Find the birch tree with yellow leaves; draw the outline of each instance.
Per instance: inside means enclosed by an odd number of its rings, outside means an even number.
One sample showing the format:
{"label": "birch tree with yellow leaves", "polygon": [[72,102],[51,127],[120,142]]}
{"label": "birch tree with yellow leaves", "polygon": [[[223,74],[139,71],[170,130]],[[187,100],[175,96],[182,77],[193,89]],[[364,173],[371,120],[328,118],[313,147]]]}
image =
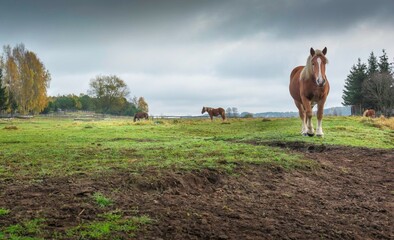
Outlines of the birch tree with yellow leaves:
{"label": "birch tree with yellow leaves", "polygon": [[14,113],[16,111],[22,114],[35,114],[41,112],[46,107],[48,102],[47,97],[47,91],[51,78],[49,71],[45,67],[44,65],[34,52],[27,50],[23,44],[19,44],[12,48],[8,45],[4,46],[3,50],[4,50],[1,62],[1,67],[3,70],[3,85],[5,86],[8,93],[9,102],[8,106],[9,106],[8,112]]}

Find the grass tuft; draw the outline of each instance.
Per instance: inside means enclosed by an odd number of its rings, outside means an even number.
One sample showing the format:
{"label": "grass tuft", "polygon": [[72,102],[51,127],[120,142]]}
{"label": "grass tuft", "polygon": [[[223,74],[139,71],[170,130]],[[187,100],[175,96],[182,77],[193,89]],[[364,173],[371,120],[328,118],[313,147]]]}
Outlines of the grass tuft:
{"label": "grass tuft", "polygon": [[8,213],[9,215],[10,210],[2,208],[0,208],[0,217],[3,216],[7,215]]}
{"label": "grass tuft", "polygon": [[97,192],[93,194],[93,197],[95,201],[99,206],[103,208],[109,206],[113,204],[113,201],[110,199],[104,196],[102,193]]}
{"label": "grass tuft", "polygon": [[[2,229],[3,239],[23,239],[36,240],[41,239],[43,238],[33,237],[30,236],[39,236],[42,234],[45,220],[43,219],[32,219],[34,220],[25,221],[19,224],[17,224],[11,225]],[[0,235],[1,237],[1,233],[0,231]]]}
{"label": "grass tuft", "polygon": [[85,239],[116,239],[117,235],[122,235],[126,234],[129,237],[133,237],[138,229],[143,225],[151,223],[152,221],[149,217],[145,216],[135,217],[123,217],[122,214],[116,213],[107,213],[99,215],[100,220],[95,221],[90,223],[83,224],[68,230],[66,234],[68,238]]}
{"label": "grass tuft", "polygon": [[386,127],[392,130],[394,130],[394,119],[393,117],[389,118],[384,118],[386,117],[382,116],[381,117],[373,119],[372,122],[372,123],[375,127],[384,128]]}

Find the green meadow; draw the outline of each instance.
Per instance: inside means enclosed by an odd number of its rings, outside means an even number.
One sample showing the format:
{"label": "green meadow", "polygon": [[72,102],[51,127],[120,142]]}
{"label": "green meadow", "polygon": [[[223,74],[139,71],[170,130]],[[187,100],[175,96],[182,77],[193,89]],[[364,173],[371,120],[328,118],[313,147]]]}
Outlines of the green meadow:
{"label": "green meadow", "polygon": [[266,143],[279,141],[284,142],[306,142],[318,145],[336,145],[390,149],[394,149],[394,131],[384,127],[376,127],[370,121],[357,117],[326,117],[323,122],[324,138],[300,136],[300,120],[296,118],[282,119],[231,119],[223,123],[218,119],[212,122],[207,119],[157,119],[133,123],[131,119],[110,119],[86,122],[67,119],[36,118],[29,120],[0,121],[0,179],[26,180],[39,179],[45,177],[67,176],[77,174],[100,174],[107,171],[123,170],[137,172],[147,168],[164,169],[168,168],[186,170],[205,168],[216,168],[231,172],[238,163],[276,164],[288,169],[307,166],[311,167],[313,163],[296,154],[273,147],[269,147]]}

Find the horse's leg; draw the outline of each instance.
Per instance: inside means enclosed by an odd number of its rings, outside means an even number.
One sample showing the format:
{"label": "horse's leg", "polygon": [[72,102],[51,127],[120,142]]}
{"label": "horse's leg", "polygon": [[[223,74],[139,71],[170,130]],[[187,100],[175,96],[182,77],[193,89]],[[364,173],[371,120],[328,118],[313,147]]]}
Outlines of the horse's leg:
{"label": "horse's leg", "polygon": [[307,135],[306,121],[305,116],[305,112],[303,107],[301,103],[296,101],[295,100],[295,104],[299,111],[299,116],[302,122],[302,125],[301,134],[305,136]]}
{"label": "horse's leg", "polygon": [[322,137],[324,134],[322,128],[322,122],[324,107],[325,99],[318,103],[317,118],[317,124],[316,135]]}
{"label": "horse's leg", "polygon": [[209,115],[211,120],[212,122],[213,120],[213,114],[210,113]]}
{"label": "horse's leg", "polygon": [[311,121],[313,113],[312,111],[312,107],[310,102],[306,97],[302,97],[302,103],[305,109],[307,131],[307,135],[310,136],[314,136],[314,131],[312,121]]}

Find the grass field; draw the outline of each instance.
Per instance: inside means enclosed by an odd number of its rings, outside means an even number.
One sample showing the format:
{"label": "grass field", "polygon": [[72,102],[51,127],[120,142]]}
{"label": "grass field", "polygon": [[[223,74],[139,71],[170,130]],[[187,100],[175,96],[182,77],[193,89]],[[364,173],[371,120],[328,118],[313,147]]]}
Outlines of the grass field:
{"label": "grass field", "polygon": [[0,138],[0,179],[37,179],[49,176],[58,176],[78,174],[93,174],[119,168],[135,171],[148,167],[189,169],[204,168],[223,168],[231,171],[234,162],[273,163],[288,167],[300,167],[308,162],[296,156],[290,156],[280,150],[262,145],[253,145],[245,143],[252,140],[264,142],[281,141],[299,141],[312,142],[316,144],[358,146],[373,148],[394,148],[394,132],[387,127],[378,128],[369,120],[353,117],[329,117],[324,120],[325,138],[310,138],[299,136],[300,124],[299,119],[231,119],[224,124],[219,120],[212,122],[208,120],[158,120],[134,123],[130,120],[107,120],[92,122],[81,122],[70,120],[36,118],[32,120],[16,120],[0,122],[1,133]]}
{"label": "grass field", "polygon": [[252,140],[261,142],[282,141],[300,141],[313,142],[317,144],[329,144],[367,147],[372,148],[394,148],[394,132],[388,128],[377,128],[370,122],[359,118],[347,117],[333,117],[325,119],[324,124],[325,138],[307,138],[299,135],[300,124],[299,119],[232,119],[225,123],[218,120],[213,122],[206,120],[158,120],[134,123],[130,120],[107,120],[92,122],[80,122],[71,120],[51,119],[16,120],[1,122],[0,149],[0,179],[10,178],[23,179],[35,179],[50,176],[60,176],[78,174],[94,174],[120,168],[135,171],[148,167],[189,169],[204,168],[223,168],[231,172],[234,162],[274,163],[289,167],[301,166],[306,163],[296,156],[290,156],[279,150],[262,145],[253,145],[245,143]]}
{"label": "grass field", "polygon": [[[282,149],[268,146],[273,142],[306,142],[318,145],[336,145],[385,149],[394,149],[394,132],[390,120],[372,120],[356,117],[326,117],[323,122],[324,138],[312,137],[304,137],[300,135],[300,120],[295,118],[285,119],[231,119],[223,123],[217,119],[214,123],[206,119],[180,119],[166,120],[158,119],[133,123],[131,119],[110,119],[88,122],[60,119],[38,118],[23,120],[0,121],[0,181],[9,182],[38,182],[47,178],[70,176],[97,176],[118,171],[125,171],[138,174],[148,169],[175,169],[179,171],[186,171],[204,169],[216,169],[231,174],[237,165],[245,163],[277,165],[288,171],[295,169],[311,169],[319,167],[315,162],[307,159],[302,155],[287,152]],[[141,218],[123,219],[122,211],[106,213],[98,217],[104,221],[96,221],[84,224],[69,230],[67,234],[88,239],[98,239],[112,231],[132,232],[140,223],[149,224],[149,217],[139,216]],[[29,219],[24,222],[9,226],[0,226],[0,237],[11,236],[15,239],[23,239],[22,236],[40,236],[39,228],[45,222],[39,219]],[[112,205],[112,201],[100,193],[95,193],[91,201],[96,201],[98,208]],[[0,219],[10,213],[9,209],[3,208],[0,202]]]}

